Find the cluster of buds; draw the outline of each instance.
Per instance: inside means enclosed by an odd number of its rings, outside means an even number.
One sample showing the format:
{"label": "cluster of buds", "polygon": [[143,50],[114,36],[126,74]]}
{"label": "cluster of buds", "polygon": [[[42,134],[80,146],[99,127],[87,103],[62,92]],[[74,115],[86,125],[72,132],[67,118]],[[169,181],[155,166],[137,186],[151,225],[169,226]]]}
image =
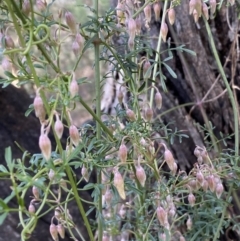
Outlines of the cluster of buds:
{"label": "cluster of buds", "polygon": [[59,239],[58,234],[63,240],[65,237],[65,229],[64,225],[60,222],[59,221],[58,217],[57,219],[59,223],[57,225],[53,223],[53,219],[57,217],[55,216],[54,216],[51,221],[51,223],[49,229],[51,236],[52,237],[54,241],[58,241]]}

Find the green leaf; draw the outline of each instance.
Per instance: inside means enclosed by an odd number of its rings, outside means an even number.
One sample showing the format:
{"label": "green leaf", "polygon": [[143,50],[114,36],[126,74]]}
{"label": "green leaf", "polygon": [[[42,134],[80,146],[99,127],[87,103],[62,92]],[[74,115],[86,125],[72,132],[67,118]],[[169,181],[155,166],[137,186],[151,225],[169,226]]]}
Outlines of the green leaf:
{"label": "green leaf", "polygon": [[176,74],[170,66],[163,62],[162,63],[167,69],[170,74],[173,78],[177,78],[177,75]]}
{"label": "green leaf", "polygon": [[0,172],[7,173],[9,173],[7,169],[4,167],[6,166],[0,165]]}
{"label": "green leaf", "polygon": [[0,227],[2,225],[8,214],[8,212],[6,212],[0,215]]}
{"label": "green leaf", "polygon": [[9,208],[5,202],[3,201],[5,200],[0,199],[0,210],[1,212],[4,211],[8,210]]}
{"label": "green leaf", "polygon": [[4,71],[4,74],[8,77],[12,79],[16,79],[16,78],[12,73],[8,71]]}
{"label": "green leaf", "polygon": [[13,169],[13,165],[12,156],[11,147],[7,147],[5,150],[5,160],[7,164],[8,168],[10,171],[11,173]]}
{"label": "green leaf", "polygon": [[34,108],[32,103],[29,107],[29,109],[25,112],[25,116],[28,117],[29,115],[33,110]]}

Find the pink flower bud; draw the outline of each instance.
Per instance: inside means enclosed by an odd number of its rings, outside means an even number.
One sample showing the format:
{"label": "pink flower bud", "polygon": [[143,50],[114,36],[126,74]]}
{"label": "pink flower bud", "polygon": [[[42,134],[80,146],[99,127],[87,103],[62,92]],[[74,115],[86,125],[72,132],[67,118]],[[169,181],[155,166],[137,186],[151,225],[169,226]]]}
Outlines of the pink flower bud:
{"label": "pink flower bud", "polygon": [[118,154],[118,156],[122,163],[125,163],[127,160],[127,150],[128,152],[126,145],[122,143],[120,146]]}
{"label": "pink flower bud", "polygon": [[166,211],[160,206],[159,206],[156,211],[157,215],[157,217],[161,225],[165,227],[165,224],[168,223],[168,216]]}
{"label": "pink flower bud", "polygon": [[84,39],[80,33],[78,33],[77,32],[76,37],[75,39],[78,44],[80,48],[80,51],[82,51],[84,43]]}
{"label": "pink flower bud", "polygon": [[155,2],[153,6],[153,8],[155,16],[155,20],[158,21],[160,20],[161,7],[160,2]]}
{"label": "pink flower bud", "polygon": [[7,35],[5,37],[5,42],[6,48],[14,48],[15,46],[13,39],[12,40],[11,36]]}
{"label": "pink flower bud", "polygon": [[40,0],[36,0],[36,5],[39,11],[42,12],[46,10],[46,7],[47,5],[45,1],[44,2]]}
{"label": "pink flower bud", "polygon": [[191,179],[188,183],[189,186],[191,191],[195,191],[198,190],[197,181],[193,179]]}
{"label": "pink flower bud", "polygon": [[155,94],[155,99],[154,97],[155,101],[156,107],[160,110],[162,106],[162,96],[159,91]]}
{"label": "pink flower bud", "polygon": [[83,165],[81,170],[81,174],[86,182],[90,181],[89,180],[89,176],[88,169],[84,166],[86,165]]}
{"label": "pink flower bud", "polygon": [[127,116],[130,121],[135,121],[136,119],[134,112],[130,109],[128,109],[127,108],[126,113]]}
{"label": "pink flower bud", "polygon": [[174,24],[176,16],[174,8],[170,8],[168,12],[168,16],[169,22],[172,26]]}
{"label": "pink flower bud", "polygon": [[114,177],[113,184],[116,188],[118,192],[120,197],[124,200],[126,199],[126,196],[124,188],[124,181],[122,176],[118,170],[116,169],[114,172]]}
{"label": "pink flower bud", "polygon": [[75,125],[71,125],[69,128],[69,132],[70,138],[72,142],[75,146],[78,146],[80,141],[80,137],[77,127]]}
{"label": "pink flower bud", "polygon": [[197,157],[199,157],[201,153],[201,152],[197,146],[194,150],[194,155]]}
{"label": "pink flower bud", "polygon": [[121,105],[122,104],[124,95],[123,94],[123,93],[120,88],[117,95],[118,101]]}
{"label": "pink flower bud", "polygon": [[188,201],[191,207],[193,207],[195,204],[196,198],[195,197],[191,192],[188,196]]}
{"label": "pink flower bud", "polygon": [[214,192],[216,187],[216,184],[214,176],[211,174],[212,175],[208,176],[207,180],[209,189],[212,191],[210,192]]}
{"label": "pink flower bud", "polygon": [[222,194],[224,189],[222,184],[220,181],[216,186],[215,193],[216,191],[216,195],[218,199],[220,198]]}
{"label": "pink flower bud", "polygon": [[55,176],[55,174],[54,170],[50,169],[50,170],[48,174],[49,179],[50,181],[54,180]]}
{"label": "pink flower bud", "polygon": [[199,16],[196,9],[193,10],[193,15],[195,23],[197,23],[199,18]]}
{"label": "pink flower bud", "polygon": [[170,210],[168,211],[168,215],[171,219],[172,218],[174,217],[176,213],[176,209],[174,208],[170,208]]}
{"label": "pink flower bud", "polygon": [[143,67],[143,74],[144,80],[146,80],[151,77],[151,72],[150,67],[151,69],[151,64],[149,60],[148,59],[144,62]]}
{"label": "pink flower bud", "polygon": [[190,216],[189,215],[186,223],[188,231],[189,230],[193,229],[192,228],[192,220]]}
{"label": "pink flower bud", "polygon": [[191,15],[192,14],[194,9],[195,9],[196,1],[197,0],[190,0],[189,5],[189,14]]}
{"label": "pink flower bud", "polygon": [[63,133],[64,127],[62,122],[59,118],[58,115],[56,115],[57,119],[54,126],[54,129],[58,138],[61,139]]}
{"label": "pink flower bud", "polygon": [[54,217],[59,220],[61,217],[62,219],[62,213],[60,208],[58,206],[56,209],[55,207],[54,213]]}
{"label": "pink flower bud", "polygon": [[32,189],[32,193],[35,199],[39,199],[39,191],[37,187],[35,186],[33,186]]}
{"label": "pink flower bud", "polygon": [[48,134],[42,133],[41,134],[39,140],[39,146],[43,156],[47,161],[51,158],[51,142],[47,135]]}
{"label": "pink flower bud", "polygon": [[166,241],[166,234],[165,233],[162,233],[159,235],[160,241]]}
{"label": "pink flower bud", "polygon": [[216,0],[209,0],[210,10],[211,11],[211,15],[215,15],[214,14],[216,11],[216,4],[217,6]]}
{"label": "pink flower bud", "polygon": [[208,189],[208,181],[206,180],[204,180],[202,186],[203,190],[206,192]]}
{"label": "pink flower bud", "polygon": [[130,51],[133,51],[134,49],[134,43],[135,45],[134,41],[134,37],[132,37],[130,36],[128,40],[128,47]]}
{"label": "pink flower bud", "polygon": [[63,225],[62,224],[58,224],[57,227],[58,234],[59,234],[62,239],[66,238],[65,237],[65,229]]}
{"label": "pink flower bud", "polygon": [[139,17],[135,19],[136,27],[136,34],[139,35],[141,34],[142,22],[140,18]]}
{"label": "pink flower bud", "polygon": [[72,44],[72,50],[75,56],[78,57],[79,57],[81,49],[79,44],[75,39]]}
{"label": "pink flower bud", "polygon": [[28,0],[24,0],[23,4],[22,5],[22,10],[25,15],[28,16],[31,10],[30,1]]}
{"label": "pink flower bud", "polygon": [[205,18],[208,20],[209,18],[208,8],[205,2],[203,2],[202,7],[202,12]]}
{"label": "pink flower bud", "polygon": [[71,98],[72,98],[78,95],[79,89],[78,83],[77,82],[74,76],[73,77],[69,87],[69,90]]}
{"label": "pink flower bud", "polygon": [[71,12],[67,11],[66,10],[65,16],[66,22],[68,26],[71,31],[71,32],[75,34],[76,32],[76,23],[74,17]]}
{"label": "pink flower bud", "polygon": [[59,239],[58,240],[58,235],[57,226],[56,225],[52,223],[50,226],[49,230],[52,237],[54,241],[58,241]]}
{"label": "pink flower bud", "polygon": [[119,2],[118,3],[116,7],[116,13],[118,21],[118,23],[122,24],[123,23],[125,22],[125,15],[124,13],[125,9],[124,4],[123,4]]}
{"label": "pink flower bud", "polygon": [[28,210],[31,215],[35,214],[35,207],[31,202],[28,208]]}
{"label": "pink flower bud", "polygon": [[201,186],[203,186],[204,178],[204,177],[201,171],[199,170],[198,169],[196,176],[197,180]]}
{"label": "pink flower bud", "polygon": [[151,21],[151,5],[149,4],[147,5],[146,5],[144,9],[145,19],[147,23],[150,23]]}
{"label": "pink flower bud", "polygon": [[152,120],[153,116],[153,110],[150,108],[146,108],[145,111],[145,117],[148,123],[149,122]]}
{"label": "pink flower bud", "polygon": [[126,216],[126,209],[124,204],[122,204],[120,209],[119,211],[119,215],[123,220]]}
{"label": "pink flower bud", "polygon": [[145,185],[146,179],[146,175],[144,170],[142,166],[140,164],[136,166],[136,176],[142,187],[146,186]]}
{"label": "pink flower bud", "polygon": [[110,241],[110,238],[108,234],[106,233],[108,232],[103,232],[103,234],[102,241]]}
{"label": "pink flower bud", "polygon": [[36,97],[35,97],[33,105],[34,107],[36,117],[38,117],[41,123],[42,122],[46,119],[45,118],[46,114],[44,106],[42,99],[37,91]]}
{"label": "pink flower bud", "polygon": [[179,241],[186,241],[183,235],[181,235],[179,239]]}
{"label": "pink flower bud", "polygon": [[228,0],[228,1],[232,7],[235,3],[235,0]]}
{"label": "pink flower bud", "polygon": [[106,192],[104,196],[105,197],[105,201],[108,207],[112,204],[111,203],[113,197],[112,192],[108,186]]}
{"label": "pink flower bud", "polygon": [[135,38],[136,30],[137,26],[136,28],[136,23],[134,19],[133,18],[129,18],[128,23],[128,31],[129,37],[134,39]]}
{"label": "pink flower bud", "polygon": [[169,151],[171,150],[165,149],[164,154],[164,158],[170,170],[174,170],[174,163],[175,163],[172,153]]}
{"label": "pink flower bud", "polygon": [[164,42],[166,42],[166,40],[168,32],[168,27],[166,23],[164,23],[166,22],[162,23],[160,31],[161,32],[161,36]]}

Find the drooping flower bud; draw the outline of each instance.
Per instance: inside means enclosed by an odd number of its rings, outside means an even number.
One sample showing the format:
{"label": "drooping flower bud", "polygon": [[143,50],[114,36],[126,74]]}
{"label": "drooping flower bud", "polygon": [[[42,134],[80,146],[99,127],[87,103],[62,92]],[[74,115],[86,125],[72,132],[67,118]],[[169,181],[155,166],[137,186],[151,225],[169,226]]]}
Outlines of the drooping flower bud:
{"label": "drooping flower bud", "polygon": [[56,225],[52,223],[50,226],[49,230],[52,237],[54,241],[58,241],[59,240],[58,235],[57,226]]}
{"label": "drooping flower bud", "polygon": [[146,80],[150,78],[151,76],[151,71],[150,67],[151,69],[151,64],[149,60],[147,58],[145,62],[144,60],[143,69],[143,74],[144,80]]}
{"label": "drooping flower bud", "polygon": [[43,102],[41,97],[38,91],[37,90],[36,97],[34,98],[34,102],[33,104],[35,112],[36,117],[38,117],[41,123],[42,122],[46,119],[45,118],[46,114]]}
{"label": "drooping flower bud", "polygon": [[116,14],[118,21],[119,24],[124,24],[125,20],[125,13],[124,15],[125,8],[124,4],[123,4],[119,2],[118,3],[116,7]]}
{"label": "drooping flower bud", "polygon": [[79,57],[81,49],[79,43],[75,40],[77,39],[75,39],[72,44],[72,50],[73,52],[76,57]]}
{"label": "drooping flower bud", "polygon": [[136,23],[134,19],[133,18],[129,18],[128,23],[128,31],[129,37],[133,39],[134,40],[136,33],[136,27],[137,29],[136,24]]}
{"label": "drooping flower bud", "polygon": [[155,102],[157,109],[159,109],[160,110],[162,106],[162,96],[158,90],[156,94],[155,93],[155,97],[154,100],[155,98]]}
{"label": "drooping flower bud", "polygon": [[186,241],[183,235],[181,235],[179,239],[179,241]]}
{"label": "drooping flower bud", "polygon": [[155,2],[153,6],[153,8],[155,16],[155,20],[158,21],[160,20],[161,7],[160,2]]}
{"label": "drooping flower bud", "polygon": [[159,236],[159,240],[164,241],[166,241],[166,234],[165,233],[161,233]]}
{"label": "drooping flower bud", "polygon": [[211,15],[212,17],[216,11],[216,4],[217,6],[216,0],[209,0],[210,9]]}
{"label": "drooping flower bud", "polygon": [[145,6],[144,9],[145,19],[147,24],[149,24],[151,21],[151,13],[152,9],[151,11],[151,5],[149,4]]}
{"label": "drooping flower bud", "polygon": [[141,34],[142,24],[141,18],[139,17],[135,19],[136,27],[136,34],[139,35]]}
{"label": "drooping flower bud", "polygon": [[208,181],[204,179],[202,186],[203,190],[206,192],[208,189]]}
{"label": "drooping flower bud", "polygon": [[28,208],[28,210],[31,215],[35,214],[35,206],[31,203],[33,202],[31,202]]}
{"label": "drooping flower bud", "polygon": [[203,2],[202,7],[202,11],[203,15],[206,19],[207,21],[209,18],[208,8],[205,2]]}
{"label": "drooping flower bud", "polygon": [[119,148],[118,156],[121,162],[124,163],[127,161],[127,150],[128,152],[126,145],[123,143],[122,143]]}
{"label": "drooping flower bud", "polygon": [[136,166],[136,176],[138,180],[142,187],[146,186],[145,185],[146,179],[146,175],[143,167],[139,164]]}
{"label": "drooping flower bud", "polygon": [[118,192],[120,197],[124,200],[126,199],[126,196],[124,188],[124,181],[122,176],[118,170],[117,167],[114,171],[114,177],[113,184],[116,188]]}
{"label": "drooping flower bud", "polygon": [[228,0],[228,1],[232,7],[235,3],[235,0]]}
{"label": "drooping flower bud", "polygon": [[81,174],[85,181],[88,182],[89,180],[89,175],[90,177],[88,170],[85,165],[83,165],[81,170]]}
{"label": "drooping flower bud", "polygon": [[119,211],[119,215],[123,220],[126,216],[126,208],[124,204],[122,204]]}
{"label": "drooping flower bud", "polygon": [[164,42],[166,42],[166,40],[168,32],[168,27],[166,23],[164,21],[161,26],[160,33],[161,31],[161,36]]}
{"label": "drooping flower bud", "polygon": [[134,112],[130,109],[127,109],[126,112],[127,118],[131,121],[135,121],[136,119]]}
{"label": "drooping flower bud", "polygon": [[58,115],[56,115],[57,120],[56,121],[54,127],[54,129],[58,138],[61,139],[63,133],[64,127],[62,121],[60,120]]}
{"label": "drooping flower bud", "polygon": [[44,2],[41,0],[36,0],[36,5],[39,11],[42,12],[46,10],[47,3],[44,1]]}
{"label": "drooping flower bud", "polygon": [[79,87],[75,77],[75,75],[74,73],[69,87],[69,90],[71,98],[72,98],[78,95],[79,89]]}
{"label": "drooping flower bud", "polygon": [[188,201],[191,207],[193,207],[195,204],[196,198],[195,197],[191,192],[188,196]]}
{"label": "drooping flower bud", "polygon": [[108,185],[107,188],[106,192],[104,196],[106,204],[108,207],[112,204],[111,203],[113,197],[112,192],[109,187]]}
{"label": "drooping flower bud", "polygon": [[7,35],[5,37],[5,44],[6,48],[14,48],[15,46],[13,39],[12,40],[11,36]]}
{"label": "drooping flower bud", "polygon": [[122,104],[124,95],[123,96],[123,92],[121,90],[121,88],[120,88],[117,95],[118,101],[121,105]]}
{"label": "drooping flower bud", "polygon": [[196,1],[197,0],[190,0],[189,5],[189,15],[191,15],[192,14],[194,9],[195,9]]}
{"label": "drooping flower bud", "polygon": [[22,10],[25,15],[28,16],[31,10],[30,1],[28,0],[24,0],[23,4],[22,5]]}
{"label": "drooping flower bud", "polygon": [[75,146],[78,146],[80,141],[80,137],[77,127],[75,125],[71,125],[69,128],[69,132],[70,138],[72,142]]}
{"label": "drooping flower bud", "polygon": [[204,177],[201,171],[199,170],[198,169],[196,176],[197,180],[201,186],[203,186],[204,178]]}
{"label": "drooping flower bud", "polygon": [[133,51],[134,49],[134,43],[135,45],[134,41],[134,37],[129,37],[128,42],[128,47],[130,51]]}
{"label": "drooping flower bud", "polygon": [[170,24],[173,25],[175,21],[176,16],[174,8],[170,8],[168,12],[168,19]]}
{"label": "drooping flower bud", "polygon": [[51,182],[54,178],[55,176],[55,171],[52,169],[51,168],[48,174],[48,177]]}
{"label": "drooping flower bud", "polygon": [[209,189],[212,191],[210,192],[214,192],[216,187],[216,184],[214,176],[212,174],[208,176],[207,180]]}
{"label": "drooping flower bud", "polygon": [[222,194],[224,189],[222,184],[220,181],[216,186],[215,192],[218,199],[220,198]]}
{"label": "drooping flower bud", "polygon": [[153,116],[153,110],[152,109],[148,107],[148,108],[145,109],[145,117],[148,123],[149,122],[152,120]]}
{"label": "drooping flower bud", "polygon": [[71,32],[75,34],[76,32],[76,23],[74,17],[72,13],[68,11],[66,11],[65,16],[66,22],[68,26],[71,31]]}
{"label": "drooping flower bud", "polygon": [[62,218],[62,213],[60,208],[58,207],[56,207],[54,211],[54,216],[57,220],[58,219]]}
{"label": "drooping flower bud", "polygon": [[164,158],[170,170],[174,170],[174,163],[175,163],[172,153],[169,151],[171,150],[165,149],[164,154]]}
{"label": "drooping flower bud", "polygon": [[37,187],[35,186],[33,186],[32,189],[32,193],[35,199],[39,199],[39,191]]}
{"label": "drooping flower bud", "polygon": [[164,228],[167,222],[168,224],[168,215],[166,211],[160,206],[159,205],[156,211],[158,220],[159,220],[160,223]]}
{"label": "drooping flower bud", "polygon": [[80,48],[80,53],[82,51],[84,43],[84,39],[80,33],[78,33],[77,32],[76,37],[75,39],[78,44]]}
{"label": "drooping flower bud", "polygon": [[197,23],[199,18],[199,16],[196,9],[193,10],[193,15],[195,23]]}
{"label": "drooping flower bud", "polygon": [[58,224],[57,227],[58,234],[59,234],[62,239],[66,238],[65,237],[65,229],[63,225],[62,224]]}
{"label": "drooping flower bud", "polygon": [[192,220],[190,216],[188,214],[188,218],[186,223],[188,231],[189,230],[193,229],[192,228]]}
{"label": "drooping flower bud", "polygon": [[108,233],[104,231],[103,233],[102,240],[103,241],[110,241],[110,238],[108,234],[106,234]]}
{"label": "drooping flower bud", "polygon": [[47,161],[51,158],[51,142],[47,135],[47,133],[44,133],[44,129],[43,131],[44,125],[42,125],[41,136],[40,134],[39,141],[39,146],[43,156]]}

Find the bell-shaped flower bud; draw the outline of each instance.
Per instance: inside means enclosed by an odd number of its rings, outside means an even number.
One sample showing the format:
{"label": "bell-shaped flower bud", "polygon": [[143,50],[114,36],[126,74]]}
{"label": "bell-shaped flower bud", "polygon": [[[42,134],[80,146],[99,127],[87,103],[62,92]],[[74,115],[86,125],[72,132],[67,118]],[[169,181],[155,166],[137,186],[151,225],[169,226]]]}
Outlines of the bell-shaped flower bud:
{"label": "bell-shaped flower bud", "polygon": [[38,117],[41,123],[42,122],[45,120],[46,113],[42,99],[38,91],[37,90],[36,97],[35,96],[33,104],[34,108],[36,117]]}
{"label": "bell-shaped flower bud", "polygon": [[209,0],[210,9],[211,15],[212,16],[215,14],[216,10],[217,3],[216,0]]}
{"label": "bell-shaped flower bud", "polygon": [[203,190],[206,192],[208,189],[208,181],[204,179],[202,186]]}
{"label": "bell-shaped flower bud", "polygon": [[202,7],[202,11],[203,15],[206,19],[207,21],[209,18],[208,8],[205,2],[203,2]]}
{"label": "bell-shaped flower bud", "polygon": [[113,196],[111,189],[110,189],[108,185],[106,192],[104,196],[105,200],[107,206],[110,207]]}
{"label": "bell-shaped flower bud", "polygon": [[151,5],[149,4],[145,6],[143,10],[144,10],[145,18],[146,22],[149,23],[151,22],[151,14],[152,10],[151,9]]}
{"label": "bell-shaped flower bud", "polygon": [[125,7],[123,3],[119,3],[121,2],[119,1],[116,7],[116,14],[118,21],[119,24],[124,24],[125,20],[125,15],[124,10],[125,12]]}
{"label": "bell-shaped flower bud", "polygon": [[176,16],[174,8],[170,8],[168,12],[168,19],[170,24],[173,25],[175,21]]}
{"label": "bell-shaped flower bud", "polygon": [[108,232],[103,232],[102,241],[110,241],[110,238],[108,234],[106,233]]}
{"label": "bell-shaped flower bud", "polygon": [[203,175],[201,171],[199,170],[198,169],[196,176],[198,182],[202,187],[203,185],[204,180],[205,180]]}
{"label": "bell-shaped flower bud", "polygon": [[169,151],[171,150],[165,149],[164,154],[164,158],[170,170],[174,170],[174,163],[175,163],[172,153]]}
{"label": "bell-shaped flower bud", "polygon": [[122,218],[120,219],[125,219],[126,215],[126,208],[124,204],[122,204],[118,213],[120,214],[118,215]]}
{"label": "bell-shaped flower bud", "polygon": [[164,241],[168,240],[166,238],[166,234],[165,233],[161,233],[159,236],[159,240]]}
{"label": "bell-shaped flower bud", "polygon": [[136,167],[136,176],[138,180],[142,187],[146,186],[145,185],[146,179],[146,174],[144,169],[139,163]]}
{"label": "bell-shaped flower bud", "polygon": [[166,225],[167,222],[168,224],[168,213],[160,206],[158,206],[156,211],[158,220],[159,220],[161,226],[162,225],[164,228]]}
{"label": "bell-shaped flower bud", "polygon": [[76,23],[74,17],[72,13],[68,11],[66,11],[65,16],[66,23],[71,31],[71,32],[75,34],[76,32]]}
{"label": "bell-shaped flower bud", "polygon": [[199,18],[199,16],[196,9],[193,10],[193,15],[195,23],[197,23]]}
{"label": "bell-shaped flower bud", "polygon": [[78,57],[79,57],[81,50],[81,48],[79,44],[76,40],[77,39],[75,39],[72,44],[72,50],[75,56]]}
{"label": "bell-shaped flower bud", "polygon": [[31,202],[28,208],[28,212],[32,215],[36,214],[35,213],[35,206],[31,203],[33,202]]}
{"label": "bell-shaped flower bud", "polygon": [[133,51],[134,49],[134,43],[135,45],[134,41],[134,37],[132,37],[130,36],[128,40],[128,47],[130,51]]}
{"label": "bell-shaped flower bud", "polygon": [[218,199],[220,198],[223,192],[224,188],[221,182],[219,182],[216,186],[215,192]]}
{"label": "bell-shaped flower bud", "polygon": [[121,88],[120,88],[117,95],[118,101],[121,105],[123,102],[123,98],[124,96],[122,90],[121,92]]}
{"label": "bell-shaped flower bud", "polygon": [[55,171],[52,169],[51,168],[48,174],[48,177],[50,181],[54,180],[55,176]]}
{"label": "bell-shaped flower bud", "polygon": [[193,207],[195,204],[196,198],[195,197],[191,192],[188,196],[188,201],[191,207]]}
{"label": "bell-shaped flower bud", "polygon": [[189,14],[190,16],[193,12],[193,11],[196,7],[196,0],[190,0],[189,5]]}
{"label": "bell-shaped flower bud", "polygon": [[162,106],[162,96],[158,90],[157,93],[155,95],[154,100],[155,98],[155,102],[157,109],[159,109],[160,110]]}
{"label": "bell-shaped flower bud", "polygon": [[54,217],[59,220],[61,217],[62,219],[62,213],[60,208],[58,206],[56,209],[55,207],[54,213]]}
{"label": "bell-shaped flower bud", "polygon": [[140,17],[139,17],[135,19],[136,27],[136,34],[139,35],[141,34],[142,25],[142,21]]}
{"label": "bell-shaped flower bud", "polygon": [[123,143],[122,143],[119,148],[118,155],[119,158],[122,163],[125,163],[127,160],[127,153],[128,151],[126,145]]}
{"label": "bell-shaped flower bud", "polygon": [[115,169],[114,172],[114,177],[113,184],[116,188],[118,192],[120,197],[124,200],[126,199],[126,196],[124,188],[124,181],[122,176],[118,170],[119,169]]}
{"label": "bell-shaped flower bud", "polygon": [[44,2],[41,0],[36,0],[36,4],[37,8],[40,12],[42,12],[46,10],[46,7],[47,5],[45,1]]}
{"label": "bell-shaped flower bud", "polygon": [[168,27],[166,23],[164,21],[161,26],[160,33],[161,31],[161,36],[164,42],[166,42],[168,31]]}
{"label": "bell-shaped flower bud", "polygon": [[47,134],[42,131],[41,130],[41,134],[39,140],[39,146],[43,156],[47,161],[51,158],[51,142],[47,135]]}
{"label": "bell-shaped flower bud", "polygon": [[75,75],[74,73],[72,79],[70,83],[69,90],[71,98],[72,98],[78,95],[79,89],[79,87],[75,77]]}
{"label": "bell-shaped flower bud", "polygon": [[81,174],[86,182],[90,181],[89,180],[89,175],[90,177],[88,170],[85,165],[83,165],[81,170]]}
{"label": "bell-shaped flower bud", "polygon": [[52,223],[50,226],[49,230],[52,237],[54,241],[58,241],[59,240],[58,235],[57,226],[56,225]]}
{"label": "bell-shaped flower bud", "polygon": [[130,109],[127,109],[126,112],[127,118],[131,121],[135,121],[136,119],[134,112]]}
{"label": "bell-shaped flower bud", "polygon": [[153,4],[153,8],[155,16],[155,20],[158,21],[160,20],[161,7],[160,2],[156,2]]}
{"label": "bell-shaped flower bud", "polygon": [[78,33],[77,32],[76,37],[75,39],[78,44],[80,48],[80,51],[82,51],[84,44],[84,39],[80,33]]}
{"label": "bell-shaped flower bud", "polygon": [[69,128],[69,132],[70,138],[72,142],[75,146],[78,146],[80,141],[80,137],[77,127],[75,125],[71,125]]}
{"label": "bell-shaped flower bud", "polygon": [[192,224],[193,225],[191,217],[188,215],[188,218],[186,223],[188,231],[189,230],[193,229],[192,228]]}
{"label": "bell-shaped flower bud", "polygon": [[5,37],[5,44],[6,48],[14,48],[15,46],[14,42],[11,36],[7,35]]}
{"label": "bell-shaped flower bud", "polygon": [[23,4],[22,5],[22,10],[25,15],[28,16],[31,10],[30,1],[28,0],[24,0]]}
{"label": "bell-shaped flower bud", "polygon": [[153,112],[152,108],[149,108],[149,107],[145,109],[145,114],[144,112],[145,115],[145,117],[148,123],[149,122],[152,120],[153,116]]}
{"label": "bell-shaped flower bud", "polygon": [[208,176],[207,180],[209,189],[212,191],[210,192],[214,192],[216,187],[216,184],[214,176],[212,174]]}
{"label": "bell-shaped flower bud", "polygon": [[39,199],[39,191],[37,187],[35,186],[33,186],[32,189],[32,193],[35,199]]}
{"label": "bell-shaped flower bud", "polygon": [[179,241],[186,241],[186,240],[183,235],[180,235]]}
{"label": "bell-shaped flower bud", "polygon": [[64,127],[62,122],[59,118],[58,116],[54,126],[54,129],[58,138],[61,139],[63,133]]}
{"label": "bell-shaped flower bud", "polygon": [[146,80],[150,78],[151,76],[151,64],[149,60],[147,58],[145,62],[144,60],[143,69],[143,74],[144,80]]}
{"label": "bell-shaped flower bud", "polygon": [[57,227],[58,234],[59,234],[62,239],[66,238],[65,237],[65,229],[63,225],[62,224],[58,224]]}
{"label": "bell-shaped flower bud", "polygon": [[136,33],[136,29],[137,29],[135,20],[133,18],[129,18],[128,23],[128,29],[127,27],[128,31],[129,37],[133,39],[134,40]]}

